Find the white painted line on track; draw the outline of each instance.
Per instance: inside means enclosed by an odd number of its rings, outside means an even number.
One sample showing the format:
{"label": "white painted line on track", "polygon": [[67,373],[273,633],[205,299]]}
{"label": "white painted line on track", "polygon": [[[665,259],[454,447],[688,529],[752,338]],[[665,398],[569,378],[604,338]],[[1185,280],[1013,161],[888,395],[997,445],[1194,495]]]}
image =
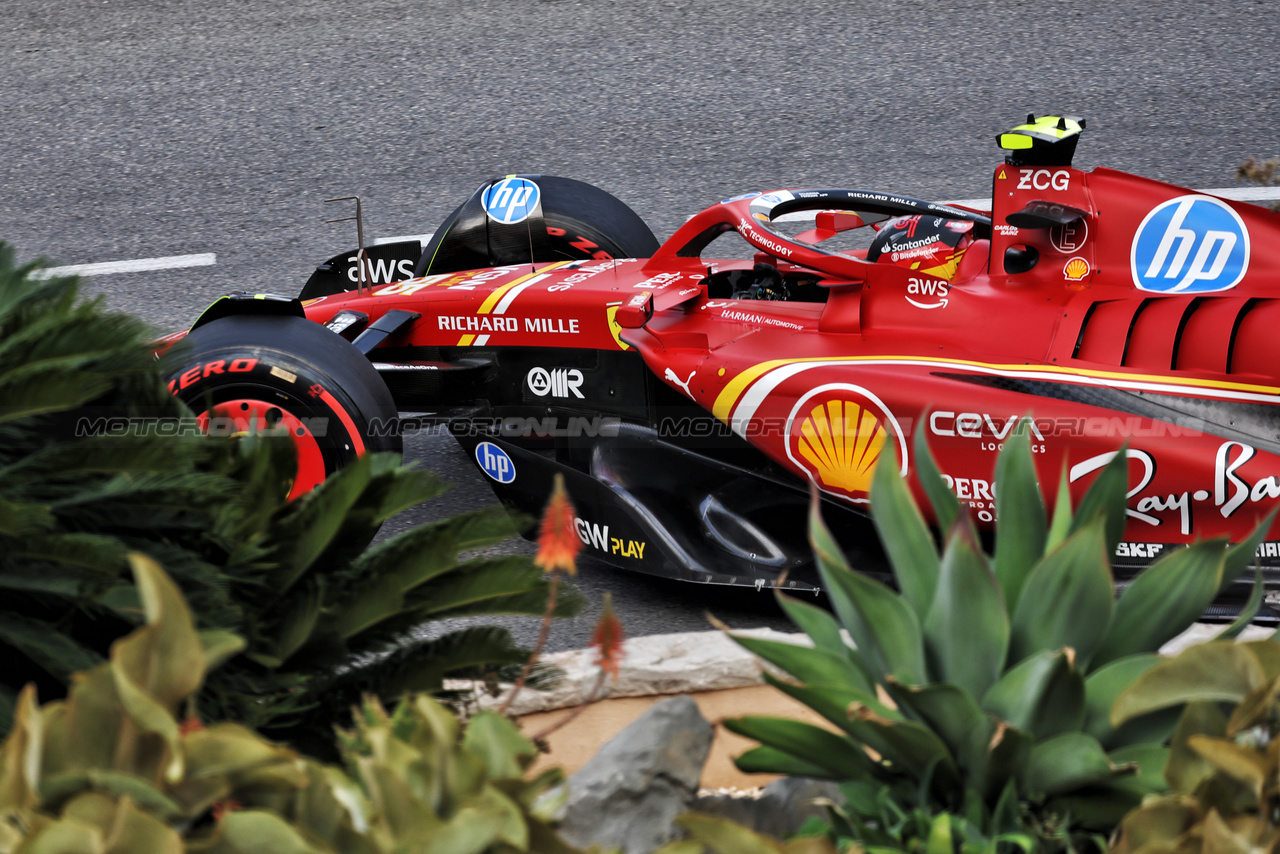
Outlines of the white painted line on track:
{"label": "white painted line on track", "polygon": [[216,265],[216,253],[196,254],[65,266],[46,268],[35,272],[32,277],[41,279],[68,275],[89,276],[131,272],[139,272]]}

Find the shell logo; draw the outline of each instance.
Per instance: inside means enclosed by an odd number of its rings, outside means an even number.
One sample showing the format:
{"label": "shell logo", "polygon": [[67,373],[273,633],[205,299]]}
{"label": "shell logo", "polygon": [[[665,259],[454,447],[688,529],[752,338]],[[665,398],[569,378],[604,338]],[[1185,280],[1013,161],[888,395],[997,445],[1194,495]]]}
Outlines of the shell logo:
{"label": "shell logo", "polygon": [[1077,256],[1067,261],[1063,268],[1063,272],[1066,279],[1072,281],[1079,281],[1085,278],[1090,272],[1090,266],[1088,262],[1085,258]]}
{"label": "shell logo", "polygon": [[904,473],[906,469],[906,449],[899,426],[882,402],[867,390],[849,384],[832,384],[813,390],[797,403],[788,422],[787,452],[790,459],[807,472],[819,488],[856,502],[866,502],[875,468],[892,436],[897,436]]}

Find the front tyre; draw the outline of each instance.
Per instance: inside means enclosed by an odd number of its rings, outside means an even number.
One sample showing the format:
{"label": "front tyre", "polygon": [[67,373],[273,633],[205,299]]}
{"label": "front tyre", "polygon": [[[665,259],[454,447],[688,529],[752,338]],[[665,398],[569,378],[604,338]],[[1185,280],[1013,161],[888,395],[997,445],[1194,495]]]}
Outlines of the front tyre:
{"label": "front tyre", "polygon": [[516,213],[508,224],[486,211],[484,199],[489,188],[502,182],[499,178],[483,185],[437,229],[423,251],[413,272],[417,276],[520,263],[652,257],[660,244],[643,220],[625,203],[598,187],[573,179],[544,175],[509,176],[536,190],[536,207],[524,216]]}
{"label": "front tyre", "polygon": [[286,430],[297,450],[298,470],[289,498],[294,498],[311,490],[331,474],[366,452],[402,451],[402,442],[396,427],[397,409],[388,389],[366,357],[340,336],[302,317],[233,315],[215,320],[192,331],[180,347],[166,356],[161,368],[172,392],[192,409],[211,432],[225,434]]}

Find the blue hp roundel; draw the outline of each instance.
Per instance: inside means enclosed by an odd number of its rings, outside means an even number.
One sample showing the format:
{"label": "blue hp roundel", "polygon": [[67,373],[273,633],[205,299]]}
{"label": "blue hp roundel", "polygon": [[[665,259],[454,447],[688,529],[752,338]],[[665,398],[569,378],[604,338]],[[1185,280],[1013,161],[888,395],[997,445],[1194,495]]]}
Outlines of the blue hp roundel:
{"label": "blue hp roundel", "polygon": [[488,476],[500,483],[507,484],[513,482],[516,476],[516,472],[514,464],[510,457],[498,446],[489,442],[481,442],[476,446],[475,457],[480,467]]}
{"label": "blue hp roundel", "polygon": [[522,222],[532,214],[540,199],[540,191],[537,184],[527,179],[513,176],[509,176],[491,185],[483,193],[481,199],[482,205],[490,218],[502,223],[509,224]]}
{"label": "blue hp roundel", "polygon": [[1144,219],[1135,236],[1131,252],[1131,272],[1136,286],[1142,290],[1167,293],[1203,293],[1227,290],[1239,284],[1247,269],[1250,251],[1249,235],[1243,221],[1235,210],[1219,200],[1205,196],[1187,195],[1170,200],[1153,209]]}

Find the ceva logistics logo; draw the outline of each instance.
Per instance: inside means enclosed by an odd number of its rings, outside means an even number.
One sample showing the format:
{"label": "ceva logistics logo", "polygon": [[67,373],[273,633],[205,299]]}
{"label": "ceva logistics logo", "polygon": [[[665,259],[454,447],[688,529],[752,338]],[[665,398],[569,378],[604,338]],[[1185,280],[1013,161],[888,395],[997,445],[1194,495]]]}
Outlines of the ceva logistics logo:
{"label": "ceva logistics logo", "polygon": [[514,463],[506,453],[498,446],[489,442],[481,442],[476,446],[475,457],[480,467],[489,477],[502,484],[508,484],[515,480],[516,474]]}
{"label": "ceva logistics logo", "polygon": [[481,203],[490,218],[505,224],[512,224],[522,222],[532,214],[540,199],[540,191],[538,185],[532,181],[514,176],[509,176],[489,186],[482,195]]}
{"label": "ceva logistics logo", "polygon": [[1164,293],[1203,293],[1227,290],[1239,283],[1247,270],[1250,251],[1249,235],[1242,219],[1236,211],[1221,201],[1207,196],[1188,195],[1172,199],[1156,207],[1144,219],[1137,231],[1131,248],[1131,272],[1136,286],[1141,290]]}

